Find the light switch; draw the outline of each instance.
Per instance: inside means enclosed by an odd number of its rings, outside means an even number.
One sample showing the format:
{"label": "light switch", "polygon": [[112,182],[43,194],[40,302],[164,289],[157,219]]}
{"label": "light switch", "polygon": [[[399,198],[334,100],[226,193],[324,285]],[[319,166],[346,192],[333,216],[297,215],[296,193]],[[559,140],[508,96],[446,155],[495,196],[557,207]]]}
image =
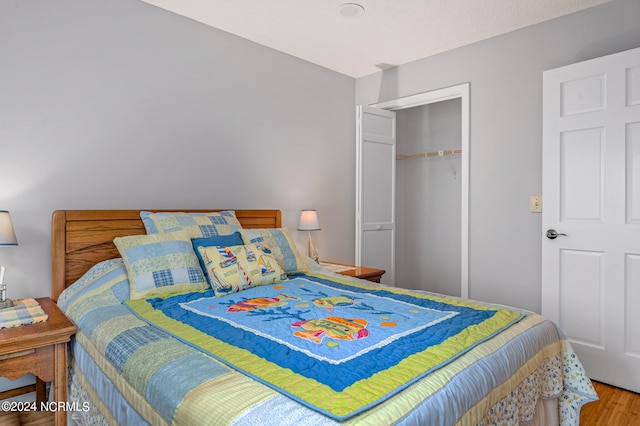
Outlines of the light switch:
{"label": "light switch", "polygon": [[540,195],[531,195],[530,198],[530,212],[535,213],[541,213],[542,211],[542,196]]}

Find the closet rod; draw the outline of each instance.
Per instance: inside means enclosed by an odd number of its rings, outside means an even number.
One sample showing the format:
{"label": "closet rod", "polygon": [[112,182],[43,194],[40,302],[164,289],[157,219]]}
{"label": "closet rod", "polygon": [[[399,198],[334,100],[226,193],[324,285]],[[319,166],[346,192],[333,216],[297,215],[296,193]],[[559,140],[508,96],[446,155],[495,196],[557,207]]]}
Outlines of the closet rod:
{"label": "closet rod", "polygon": [[450,150],[443,150],[430,152],[426,152],[413,154],[400,154],[396,155],[396,160],[400,160],[417,158],[430,157],[438,157],[452,155],[461,154],[463,149],[452,149]]}

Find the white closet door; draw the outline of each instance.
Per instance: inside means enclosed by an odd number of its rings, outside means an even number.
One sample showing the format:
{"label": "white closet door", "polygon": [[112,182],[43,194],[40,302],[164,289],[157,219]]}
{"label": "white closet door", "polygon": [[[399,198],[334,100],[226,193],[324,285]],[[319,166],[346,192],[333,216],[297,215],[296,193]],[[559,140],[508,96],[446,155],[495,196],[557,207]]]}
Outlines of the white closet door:
{"label": "white closet door", "polygon": [[638,392],[640,388],[640,258],[640,48],[584,62],[545,72],[543,78],[543,178],[542,313],[558,323],[568,337],[591,378]]}
{"label": "white closet door", "polygon": [[396,150],[395,129],[395,113],[371,107],[357,106],[356,186],[356,265],[382,269],[386,271],[380,282],[391,285],[395,284],[395,165]]}

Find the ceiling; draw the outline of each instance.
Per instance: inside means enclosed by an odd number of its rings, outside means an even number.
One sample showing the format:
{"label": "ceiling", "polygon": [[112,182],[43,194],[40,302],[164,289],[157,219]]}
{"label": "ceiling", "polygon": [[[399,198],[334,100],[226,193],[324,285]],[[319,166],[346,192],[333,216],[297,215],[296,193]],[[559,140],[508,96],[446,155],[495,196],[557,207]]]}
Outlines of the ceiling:
{"label": "ceiling", "polygon": [[[244,38],[355,78],[370,74],[392,66],[404,64],[422,58],[611,1],[607,0],[188,0],[142,0],[148,3]],[[365,11],[360,17],[344,17],[340,12],[340,4],[360,4]],[[345,14],[357,10],[356,6],[346,10]]]}

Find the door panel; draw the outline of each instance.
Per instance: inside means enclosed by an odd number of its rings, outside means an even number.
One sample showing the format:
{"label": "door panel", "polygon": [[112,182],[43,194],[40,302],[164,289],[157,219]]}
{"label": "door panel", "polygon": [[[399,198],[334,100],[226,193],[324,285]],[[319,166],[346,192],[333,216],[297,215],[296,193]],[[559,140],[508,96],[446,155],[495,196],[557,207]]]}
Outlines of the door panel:
{"label": "door panel", "polygon": [[627,101],[626,105],[631,106],[640,105],[640,65],[635,67],[630,67],[626,69],[627,82],[626,87]]}
{"label": "door panel", "polygon": [[[632,224],[640,225],[640,122],[627,124],[626,134],[627,140],[627,198],[626,202],[627,208],[627,223]],[[640,87],[640,80],[638,84]]]}
{"label": "door panel", "polygon": [[371,107],[363,107],[362,124],[368,139],[378,139],[380,142],[385,140],[380,138],[390,138],[395,139],[395,123],[392,124],[390,120],[395,119],[395,115],[393,112],[393,118],[383,113],[390,111],[385,111]]}
{"label": "door panel", "polygon": [[626,303],[625,310],[626,314],[625,323],[627,324],[625,336],[625,345],[624,349],[625,353],[640,358],[640,309],[637,308],[640,306],[640,288],[637,284],[640,280],[640,254],[627,254],[625,257],[626,280],[625,285],[625,299]]}
{"label": "door panel", "polygon": [[[636,392],[640,391],[640,295],[640,48],[548,71],[543,74],[543,145],[542,314],[558,323],[567,336],[591,378]],[[546,238],[548,228],[563,234],[554,239]]]}
{"label": "door panel", "polygon": [[562,116],[569,116],[604,110],[605,106],[604,91],[605,93],[605,76],[602,74],[598,75],[566,81],[561,84],[561,90]]}
{"label": "door panel", "polygon": [[[388,249],[394,245],[394,229],[388,229],[379,230],[375,229],[370,229],[363,232],[363,245],[362,258],[364,266],[375,264],[374,268],[382,269],[386,271],[393,271],[392,259]],[[390,274],[385,271],[386,278],[380,281],[389,284],[394,284],[389,280]]]}
{"label": "door panel", "polygon": [[393,192],[393,180],[388,178],[393,172],[393,164],[387,160],[393,155],[394,150],[394,146],[384,143],[375,143],[370,140],[363,144],[363,153],[362,176],[364,184],[363,189],[362,211],[364,227],[385,223],[393,222],[393,204],[389,202],[389,197]]}
{"label": "door panel", "polygon": [[562,132],[561,137],[561,156],[560,199],[562,203],[561,208],[561,216],[563,221],[572,220],[581,220],[600,221],[602,217],[602,200],[604,168],[603,154],[604,142],[604,129],[600,128]]}
{"label": "door panel", "polygon": [[356,264],[385,270],[381,283],[395,285],[395,159],[396,154],[395,133],[395,113],[371,107],[357,106],[356,184]]}
{"label": "door panel", "polygon": [[[567,335],[584,344],[600,348],[604,347],[603,337],[602,308],[602,299],[603,285],[602,281],[603,253],[578,250],[560,250],[560,279],[562,283],[560,290],[560,311],[559,326]],[[586,317],[583,312],[590,312]],[[576,295],[580,295],[577,301]]]}

